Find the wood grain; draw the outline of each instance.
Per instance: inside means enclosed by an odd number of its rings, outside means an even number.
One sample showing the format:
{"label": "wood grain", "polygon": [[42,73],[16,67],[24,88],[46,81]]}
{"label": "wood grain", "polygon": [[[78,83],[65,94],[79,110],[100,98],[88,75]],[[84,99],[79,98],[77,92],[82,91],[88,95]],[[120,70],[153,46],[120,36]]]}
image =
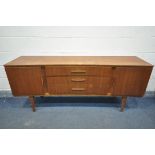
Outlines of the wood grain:
{"label": "wood grain", "polygon": [[114,76],[114,95],[119,96],[143,96],[145,92],[152,70],[152,67],[118,67],[115,69]]}
{"label": "wood grain", "polygon": [[141,59],[135,56],[22,56],[4,65],[7,66],[18,66],[23,65],[21,66],[42,65],[95,65],[120,66],[153,66],[149,63],[148,63]]}
{"label": "wood grain", "polygon": [[5,67],[5,68],[9,81],[13,95],[18,96],[26,96],[35,95],[39,95],[43,94],[43,84],[41,72],[41,68],[39,67]]}
{"label": "wood grain", "polygon": [[[47,80],[48,90],[50,94],[72,94],[72,95],[76,94],[80,94],[91,95],[91,94],[95,95],[107,95],[108,93],[112,94],[113,92],[112,78],[110,77],[100,77],[82,76],[76,76],[76,79],[84,79],[84,81],[80,82],[78,81],[76,82],[71,79],[75,79],[75,76],[70,76],[68,77],[47,77]],[[81,88],[85,90],[83,91],[73,91],[72,88]]]}
{"label": "wood grain", "polygon": [[45,68],[47,77],[48,76],[65,76],[82,75],[99,76],[111,76],[112,72],[112,67],[98,66],[86,66],[82,65],[84,66],[46,66]]}

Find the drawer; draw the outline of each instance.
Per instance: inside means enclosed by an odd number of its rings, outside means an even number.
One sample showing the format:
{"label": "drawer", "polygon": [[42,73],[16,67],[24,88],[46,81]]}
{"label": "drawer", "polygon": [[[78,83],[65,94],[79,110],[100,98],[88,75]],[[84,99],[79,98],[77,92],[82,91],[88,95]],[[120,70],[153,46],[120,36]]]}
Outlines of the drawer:
{"label": "drawer", "polygon": [[84,75],[97,76],[95,75],[102,76],[108,76],[112,75],[112,67],[95,66],[46,66],[45,68],[46,72],[46,76],[58,76],[73,75]]}
{"label": "drawer", "polygon": [[104,94],[105,95],[114,93],[113,92],[113,81],[111,78],[107,77],[102,78],[98,77],[80,76],[69,76],[67,77],[47,77],[48,92],[52,94],[81,94],[86,95],[90,94],[95,95],[100,95]]}
{"label": "drawer", "polygon": [[91,79],[95,79],[92,77],[86,76],[82,76],[76,75],[78,76],[64,76],[66,77],[61,76],[57,77],[59,76],[55,77],[47,77],[47,84],[49,81],[52,85],[55,84],[53,85],[64,84],[70,85],[73,84],[80,84],[87,83],[91,83],[94,81]]}

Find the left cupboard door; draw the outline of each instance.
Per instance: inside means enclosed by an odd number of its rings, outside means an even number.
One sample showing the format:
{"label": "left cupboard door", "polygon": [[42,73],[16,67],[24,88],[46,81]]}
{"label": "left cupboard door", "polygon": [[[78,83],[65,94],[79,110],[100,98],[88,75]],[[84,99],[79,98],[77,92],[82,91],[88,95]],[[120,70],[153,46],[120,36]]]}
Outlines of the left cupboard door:
{"label": "left cupboard door", "polygon": [[29,67],[5,67],[6,72],[10,85],[12,92],[13,95],[16,96],[40,95],[43,94],[43,85],[42,76],[41,67],[35,67],[31,66]]}

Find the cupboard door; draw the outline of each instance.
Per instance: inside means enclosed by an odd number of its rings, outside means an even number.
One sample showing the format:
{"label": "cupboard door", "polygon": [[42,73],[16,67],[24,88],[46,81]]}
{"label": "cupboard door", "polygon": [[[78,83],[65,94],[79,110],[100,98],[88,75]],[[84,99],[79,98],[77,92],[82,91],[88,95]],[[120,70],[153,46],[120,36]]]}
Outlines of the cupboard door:
{"label": "cupboard door", "polygon": [[7,67],[5,68],[7,75],[12,91],[13,95],[17,96],[32,95],[41,95],[43,93],[42,84],[41,67]]}
{"label": "cupboard door", "polygon": [[121,95],[132,96],[143,96],[145,92],[149,79],[152,69],[152,67],[116,67],[115,71],[114,72],[114,95],[123,96]]}

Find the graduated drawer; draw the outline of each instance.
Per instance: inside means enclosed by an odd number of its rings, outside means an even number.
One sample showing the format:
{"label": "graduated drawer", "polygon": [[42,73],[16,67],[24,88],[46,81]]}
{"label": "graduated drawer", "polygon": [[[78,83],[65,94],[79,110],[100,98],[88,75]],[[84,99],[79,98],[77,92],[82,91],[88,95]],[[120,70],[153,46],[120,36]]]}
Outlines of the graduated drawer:
{"label": "graduated drawer", "polygon": [[107,77],[98,77],[80,76],[70,76],[66,77],[47,77],[47,80],[48,92],[52,94],[81,94],[85,95],[90,94],[112,94],[113,85],[112,81],[113,82],[111,78]]}
{"label": "graduated drawer", "polygon": [[112,67],[96,66],[46,66],[46,68],[45,66],[46,76],[57,76],[72,75],[88,75],[93,76],[97,75],[102,76],[110,76],[112,73]]}

